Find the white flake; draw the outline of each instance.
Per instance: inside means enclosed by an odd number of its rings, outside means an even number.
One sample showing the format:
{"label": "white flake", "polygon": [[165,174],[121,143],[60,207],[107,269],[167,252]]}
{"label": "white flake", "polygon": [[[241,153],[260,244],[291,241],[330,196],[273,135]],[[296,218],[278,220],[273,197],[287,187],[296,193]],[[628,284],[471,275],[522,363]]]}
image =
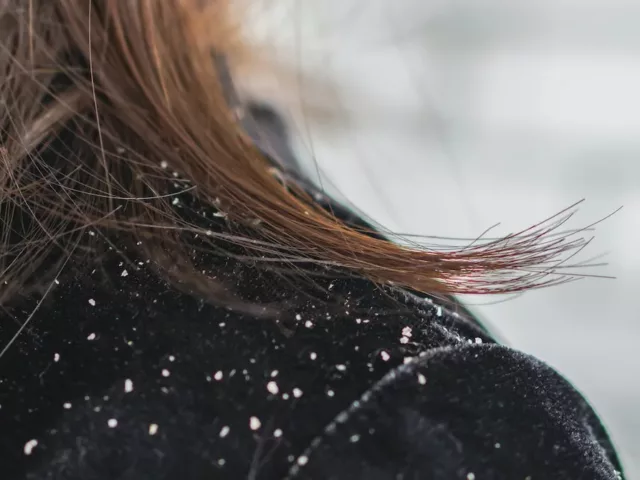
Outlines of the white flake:
{"label": "white flake", "polygon": [[113,418],[110,418],[107,423],[110,428],[114,428],[117,427],[118,423],[117,419]]}
{"label": "white flake", "polygon": [[421,385],[425,385],[427,382],[426,378],[423,374],[419,373],[418,376],[418,381]]}
{"label": "white flake", "polygon": [[383,350],[380,355],[381,355],[382,360],[386,362],[387,361],[391,358],[388,352],[387,352]]}
{"label": "white flake", "polygon": [[88,302],[91,306],[95,306],[96,304],[95,300],[93,299],[89,299]]}
{"label": "white flake", "polygon": [[126,379],[124,389],[126,393],[129,393],[133,391],[133,383],[131,379]]}
{"label": "white flake", "polygon": [[57,353],[55,353],[54,356],[54,362],[58,362],[60,359],[60,355]]}
{"label": "white flake", "polygon": [[303,391],[302,390],[298,388],[294,388],[293,390],[293,394],[295,398],[299,398],[303,395]]}
{"label": "white flake", "polygon": [[253,416],[251,417],[250,418],[249,425],[251,430],[258,430],[261,426],[261,422],[257,417]]}
{"label": "white flake", "polygon": [[163,369],[161,373],[163,377],[169,377],[170,375],[170,371],[166,369]]}
{"label": "white flake", "polygon": [[92,333],[88,335],[87,340],[91,341],[95,339],[96,338],[96,334],[94,333]]}
{"label": "white flake", "polygon": [[276,395],[279,393],[279,388],[276,382],[275,381],[271,381],[267,383],[267,389],[271,394]]}
{"label": "white flake", "polygon": [[279,438],[281,437],[283,433],[281,429],[276,429],[274,432],[274,436],[275,438]]}
{"label": "white flake", "polygon": [[303,466],[307,464],[308,462],[308,457],[304,455],[303,455],[299,457],[298,457],[297,461],[298,465]]}
{"label": "white flake", "polygon": [[149,435],[154,435],[157,433],[158,429],[159,428],[157,424],[153,423],[149,425],[149,429],[148,431]]}
{"label": "white flake", "polygon": [[223,379],[223,372],[221,371],[217,371],[214,375],[214,379],[217,381],[219,381]]}
{"label": "white flake", "polygon": [[63,408],[69,410],[67,409],[71,409],[72,405],[71,403],[67,402],[66,402],[63,404]]}
{"label": "white flake", "polygon": [[34,448],[38,445],[38,441],[34,439],[27,441],[24,447],[24,454],[27,455],[31,455],[32,452]]}
{"label": "white flake", "polygon": [[230,431],[230,427],[228,426],[223,426],[219,434],[220,438],[224,438],[228,435]]}

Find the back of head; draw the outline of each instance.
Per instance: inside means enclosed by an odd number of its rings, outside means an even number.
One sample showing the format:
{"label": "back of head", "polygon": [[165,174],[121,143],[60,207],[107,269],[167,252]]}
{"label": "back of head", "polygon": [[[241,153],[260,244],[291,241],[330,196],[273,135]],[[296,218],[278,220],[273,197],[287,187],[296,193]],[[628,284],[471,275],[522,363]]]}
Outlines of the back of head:
{"label": "back of head", "polygon": [[[566,217],[566,212],[517,235],[456,250],[430,250],[417,246],[402,246],[345,223],[313,200],[304,190],[287,182],[247,136],[241,124],[242,111],[229,104],[218,59],[223,58],[233,69],[252,58],[243,45],[240,30],[242,11],[225,1],[175,0],[95,0],[81,3],[70,0],[6,0],[0,7],[2,39],[0,93],[1,113],[0,217],[3,223],[0,245],[0,303],[55,274],[70,256],[97,254],[93,235],[141,250],[151,259],[160,274],[217,302],[233,301],[215,279],[199,271],[191,255],[193,237],[205,238],[212,250],[222,243],[235,246],[235,254],[261,265],[322,265],[344,270],[383,283],[391,283],[435,294],[511,292],[565,281],[550,269],[559,257],[583,245],[582,241],[548,236]],[[216,231],[171,207],[185,194],[200,204],[215,205],[228,222]]]}

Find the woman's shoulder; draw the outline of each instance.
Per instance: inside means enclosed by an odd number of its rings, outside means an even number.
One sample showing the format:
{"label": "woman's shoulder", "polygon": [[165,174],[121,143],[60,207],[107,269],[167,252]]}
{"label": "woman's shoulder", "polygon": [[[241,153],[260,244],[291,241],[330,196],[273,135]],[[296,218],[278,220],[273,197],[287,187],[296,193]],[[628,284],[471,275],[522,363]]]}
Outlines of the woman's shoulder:
{"label": "woman's shoulder", "polygon": [[0,417],[11,438],[1,448],[20,479],[27,470],[33,478],[195,478],[208,474],[229,478],[395,478],[404,471],[409,479],[428,472],[435,478],[466,478],[461,474],[501,478],[497,471],[525,475],[579,468],[602,474],[582,478],[614,478],[611,449],[592,412],[573,388],[542,363],[493,343],[490,337],[474,323],[435,300],[377,287],[367,281],[349,278],[292,280],[281,274],[260,273],[245,264],[226,261],[219,265],[220,276],[236,279],[236,288],[247,298],[276,299],[282,313],[266,318],[211,305],[165,285],[144,264],[131,267],[114,260],[105,271],[78,268],[83,274],[58,281],[49,298],[35,313],[28,304],[13,312],[13,320],[3,318],[2,342],[6,344],[16,327],[33,313],[29,326],[4,356],[0,376],[3,380]]}
{"label": "woman's shoulder", "polygon": [[235,279],[234,285],[246,298],[278,301],[283,311],[275,317],[260,318],[209,304],[178,291],[158,279],[147,265],[120,261],[115,257],[110,261],[101,260],[102,270],[88,265],[71,265],[76,274],[55,280],[43,304],[37,297],[2,313],[0,336],[3,346],[9,343],[24,321],[30,322],[3,355],[0,376],[2,382],[0,415],[5,431],[11,431],[11,442],[3,444],[2,458],[11,459],[14,467],[44,465],[47,472],[56,465],[69,473],[89,459],[96,465],[107,465],[124,475],[134,457],[155,451],[164,452],[157,466],[183,468],[197,457],[216,454],[214,467],[231,473],[245,470],[260,437],[268,440],[272,467],[283,473],[290,456],[298,457],[304,444],[310,442],[330,421],[404,357],[418,354],[427,323],[415,318],[402,323],[386,322],[400,304],[378,290],[367,291],[362,281],[309,282],[314,288],[266,273],[259,275],[242,262],[221,261],[216,269],[220,279]]}

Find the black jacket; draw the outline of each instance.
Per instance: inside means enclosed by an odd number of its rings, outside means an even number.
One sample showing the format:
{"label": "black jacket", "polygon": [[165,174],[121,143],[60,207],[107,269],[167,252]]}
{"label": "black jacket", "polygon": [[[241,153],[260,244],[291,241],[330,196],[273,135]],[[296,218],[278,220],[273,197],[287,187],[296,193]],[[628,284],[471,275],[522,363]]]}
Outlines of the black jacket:
{"label": "black jacket", "polygon": [[[104,480],[212,479],[515,480],[610,480],[622,478],[621,468],[603,426],[585,400],[565,379],[537,359],[495,343],[490,334],[455,302],[388,288],[344,274],[310,278],[265,271],[222,255],[196,259],[239,295],[252,302],[287,306],[277,318],[265,318],[211,305],[167,285],[153,273],[147,260],[127,251],[112,253],[95,262],[77,260],[69,264],[38,307],[42,295],[24,298],[0,310],[0,350],[28,318],[28,326],[0,359],[0,479]],[[226,229],[224,219],[215,228]]]}

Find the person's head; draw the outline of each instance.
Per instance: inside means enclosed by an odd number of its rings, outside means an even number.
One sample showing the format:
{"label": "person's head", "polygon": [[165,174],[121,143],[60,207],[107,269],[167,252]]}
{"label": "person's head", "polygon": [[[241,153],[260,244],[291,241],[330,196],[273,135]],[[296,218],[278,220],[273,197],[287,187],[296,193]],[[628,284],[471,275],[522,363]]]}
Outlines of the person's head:
{"label": "person's head", "polygon": [[[0,128],[0,236],[0,303],[7,301],[26,285],[41,279],[44,270],[54,275],[70,255],[91,255],[93,234],[139,249],[171,280],[206,293],[212,301],[229,300],[213,279],[200,272],[191,262],[191,237],[208,238],[212,249],[222,243],[232,244],[259,267],[322,264],[384,283],[410,287],[426,293],[439,294],[509,292],[567,280],[549,273],[557,258],[582,245],[582,240],[548,235],[567,217],[563,214],[524,232],[495,242],[479,242],[457,250],[433,250],[393,243],[341,222],[295,185],[284,185],[273,164],[253,143],[242,127],[241,112],[228,101],[218,59],[224,59],[231,69],[251,59],[240,34],[241,10],[232,11],[229,1],[217,0],[5,0],[0,3]],[[210,232],[192,216],[179,214],[174,204],[185,195],[202,205],[213,205],[228,217],[228,229]]]}

